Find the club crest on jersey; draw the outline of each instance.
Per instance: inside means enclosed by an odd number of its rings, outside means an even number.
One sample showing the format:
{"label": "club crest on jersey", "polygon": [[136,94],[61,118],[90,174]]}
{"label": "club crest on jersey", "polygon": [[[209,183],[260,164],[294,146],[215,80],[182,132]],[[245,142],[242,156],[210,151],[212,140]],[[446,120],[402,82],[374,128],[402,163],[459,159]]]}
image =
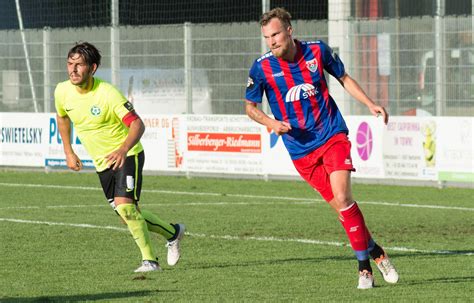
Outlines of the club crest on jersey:
{"label": "club crest on jersey", "polygon": [[290,88],[285,97],[285,101],[288,102],[292,102],[301,100],[306,99],[317,94],[317,89],[311,84],[306,83],[298,85],[297,85]]}
{"label": "club crest on jersey", "polygon": [[315,59],[308,61],[306,61],[306,67],[312,72],[316,72],[318,68],[318,62],[315,57]]}
{"label": "club crest on jersey", "polygon": [[90,111],[93,116],[96,116],[100,115],[101,111],[101,110],[97,105],[93,105],[90,110]]}

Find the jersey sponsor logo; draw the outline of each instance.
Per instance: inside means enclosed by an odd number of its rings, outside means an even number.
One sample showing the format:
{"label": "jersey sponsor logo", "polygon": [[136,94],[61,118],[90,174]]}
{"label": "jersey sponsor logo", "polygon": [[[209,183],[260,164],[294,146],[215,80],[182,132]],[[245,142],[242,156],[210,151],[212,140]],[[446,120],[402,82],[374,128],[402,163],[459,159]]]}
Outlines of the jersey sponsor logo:
{"label": "jersey sponsor logo", "polygon": [[290,88],[285,97],[285,101],[287,102],[291,102],[298,101],[303,99],[307,99],[312,96],[314,96],[317,94],[317,90],[312,84],[304,83]]}
{"label": "jersey sponsor logo", "polygon": [[124,107],[129,111],[133,111],[134,109],[133,104],[131,102],[127,101],[128,102],[124,103]]}
{"label": "jersey sponsor logo", "polygon": [[254,85],[254,80],[250,77],[248,77],[247,86],[247,88],[251,89]]}
{"label": "jersey sponsor logo", "polygon": [[284,76],[284,72],[282,70],[281,72],[273,74],[272,75],[274,78],[279,77],[283,77]]}
{"label": "jersey sponsor logo", "polygon": [[316,72],[318,68],[318,62],[315,57],[315,59],[308,61],[306,61],[306,67],[312,72]]}
{"label": "jersey sponsor logo", "polygon": [[97,105],[93,105],[90,110],[90,111],[93,116],[96,116],[100,115],[101,111],[101,110]]}
{"label": "jersey sponsor logo", "polygon": [[68,112],[72,111],[74,109],[70,108],[65,108],[65,111]]}

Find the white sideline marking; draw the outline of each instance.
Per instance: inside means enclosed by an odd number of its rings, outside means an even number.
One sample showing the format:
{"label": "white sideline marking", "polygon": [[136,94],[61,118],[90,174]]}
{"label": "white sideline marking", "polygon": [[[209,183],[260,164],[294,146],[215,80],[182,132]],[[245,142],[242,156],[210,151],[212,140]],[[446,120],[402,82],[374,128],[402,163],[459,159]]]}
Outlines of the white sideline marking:
{"label": "white sideline marking", "polygon": [[116,227],[112,226],[101,226],[89,224],[80,224],[68,223],[56,222],[40,221],[30,220],[16,219],[4,218],[0,218],[0,221],[19,223],[34,224],[38,224],[56,226],[66,226],[73,227],[88,228],[103,229],[114,230],[123,231],[127,231],[127,229],[125,228]]}
{"label": "white sideline marking", "polygon": [[[319,198],[297,198],[293,197],[271,196],[250,195],[236,194],[227,194],[203,192],[187,192],[177,191],[155,190],[147,190],[143,189],[142,192],[160,193],[176,195],[212,196],[229,197],[249,198],[258,199],[264,199],[279,200],[292,201],[305,202],[309,204],[312,203],[323,202],[323,200]],[[451,206],[429,205],[406,203],[398,203],[375,201],[362,201],[356,203],[360,204],[377,205],[418,208],[437,209],[451,210],[474,211],[474,208]],[[54,185],[30,184],[5,183],[0,183],[0,186],[23,187],[53,188],[60,189],[90,190],[102,191],[97,187],[70,186]],[[203,205],[220,205],[218,204],[208,203]],[[226,201],[219,204],[221,205],[225,205]],[[228,202],[229,205],[234,203]],[[196,203],[195,205],[201,205]],[[245,205],[247,204],[241,203]]]}
{"label": "white sideline marking", "polygon": [[[186,232],[186,235],[193,237],[227,240],[265,241],[272,242],[288,242],[308,244],[344,247],[349,246],[348,244],[340,242],[324,241],[309,239],[294,239],[270,237],[257,237],[253,236],[249,237],[243,237],[227,235],[211,235],[190,233]],[[83,228],[87,228],[111,230],[125,232],[129,229],[113,226],[103,226],[88,224],[80,224],[57,222],[40,221],[5,218],[0,218],[0,221],[7,222],[31,224],[40,224],[54,226],[63,226]],[[423,253],[446,255],[459,255],[472,256],[474,253],[470,252],[463,253],[458,251],[438,250],[423,250],[414,248],[400,247],[383,247],[388,250],[408,252]]]}
{"label": "white sideline marking", "polygon": [[[174,206],[172,207],[181,206],[218,206],[241,205],[288,205],[284,202],[275,202],[271,203],[265,202],[189,202],[181,201],[174,203],[140,203],[140,205],[148,206]],[[0,210],[23,209],[42,209],[71,208],[86,208],[91,207],[106,208],[110,208],[109,204],[104,202],[104,203],[100,205],[96,204],[84,205],[60,205],[38,206],[16,206],[0,207]],[[293,205],[310,205],[315,204],[314,202],[292,202]]]}
{"label": "white sideline marking", "polygon": [[[204,192],[190,192],[176,191],[158,190],[142,189],[142,192],[159,193],[178,195],[209,196],[232,197],[255,198],[270,199],[285,200],[311,202],[317,201],[322,202],[322,199],[314,198],[296,198],[292,197],[270,196],[251,195],[239,194],[214,193]],[[102,191],[102,189],[98,187],[70,186],[54,185],[46,184],[48,185],[38,184],[29,184],[7,183],[0,183],[0,186],[25,187],[51,188],[62,189],[92,190]]]}

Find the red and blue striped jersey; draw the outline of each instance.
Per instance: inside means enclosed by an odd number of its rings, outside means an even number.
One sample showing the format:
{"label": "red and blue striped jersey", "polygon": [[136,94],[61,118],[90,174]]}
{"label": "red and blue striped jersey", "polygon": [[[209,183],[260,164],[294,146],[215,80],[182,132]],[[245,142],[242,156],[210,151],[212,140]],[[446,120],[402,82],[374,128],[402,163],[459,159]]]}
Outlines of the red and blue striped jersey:
{"label": "red and blue striped jersey", "polygon": [[256,60],[250,70],[246,93],[246,100],[261,104],[264,91],[275,120],[290,122],[292,129],[281,137],[290,155],[293,160],[303,157],[322,145],[337,133],[348,133],[348,128],[334,100],[329,94],[326,78],[324,74],[324,70],[336,78],[341,78],[345,73],[344,65],[340,59],[327,44],[321,41],[309,42],[295,40],[298,52],[293,63],[274,57],[270,51]]}

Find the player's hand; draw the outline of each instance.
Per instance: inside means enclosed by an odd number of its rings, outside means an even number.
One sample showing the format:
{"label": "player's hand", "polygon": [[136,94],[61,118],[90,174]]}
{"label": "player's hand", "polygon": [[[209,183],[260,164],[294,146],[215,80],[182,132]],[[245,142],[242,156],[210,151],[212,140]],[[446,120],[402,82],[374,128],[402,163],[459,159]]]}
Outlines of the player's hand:
{"label": "player's hand", "polygon": [[369,109],[372,114],[377,117],[380,115],[382,115],[384,123],[387,124],[389,119],[389,116],[384,107],[375,104],[371,106],[370,105]]}
{"label": "player's hand", "polygon": [[66,163],[68,168],[75,171],[79,171],[82,169],[83,165],[81,161],[78,156],[74,153],[70,153],[72,154],[66,154]]}
{"label": "player's hand", "polygon": [[127,156],[127,151],[124,150],[120,148],[111,153],[105,157],[107,161],[107,166],[108,168],[112,168],[114,170],[121,168],[124,164]]}
{"label": "player's hand", "polygon": [[284,121],[281,121],[276,120],[272,121],[274,122],[271,128],[272,128],[274,132],[278,135],[282,135],[289,132],[292,129],[290,124]]}

